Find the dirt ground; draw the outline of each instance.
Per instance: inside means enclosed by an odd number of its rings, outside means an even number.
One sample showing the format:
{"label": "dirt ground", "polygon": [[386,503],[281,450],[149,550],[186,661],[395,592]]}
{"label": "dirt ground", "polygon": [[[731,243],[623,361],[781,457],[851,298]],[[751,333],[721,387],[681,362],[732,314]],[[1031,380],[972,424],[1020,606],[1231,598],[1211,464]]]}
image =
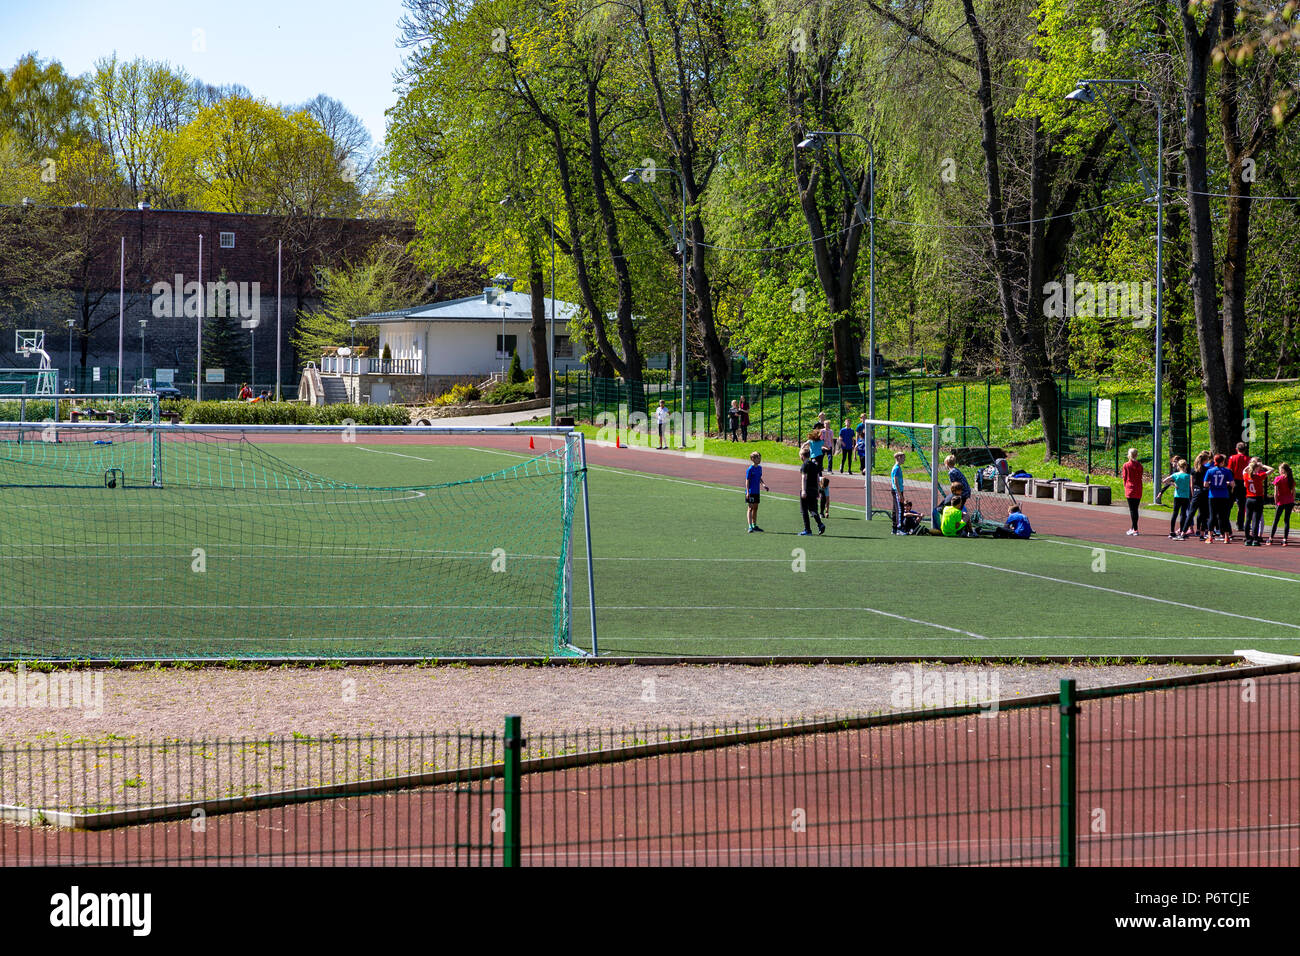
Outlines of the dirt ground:
{"label": "dirt ground", "polygon": [[[0,701],[0,744],[117,741],[137,742],[224,737],[281,738],[299,736],[420,734],[442,732],[500,733],[505,714],[521,714],[524,733],[558,733],[602,729],[731,723],[762,719],[867,714],[933,703],[910,699],[934,671],[957,682],[957,703],[971,698],[962,688],[985,697],[1009,698],[1056,691],[1060,679],[1074,677],[1082,688],[1205,671],[1212,667],[1179,665],[1119,666],[1001,665],[978,669],[965,665],[923,666],[918,677],[913,665],[733,665],[599,666],[595,667],[460,666],[369,666],[330,668],[102,670],[87,673],[102,687],[102,710]],[[94,684],[83,684],[92,700]]]}

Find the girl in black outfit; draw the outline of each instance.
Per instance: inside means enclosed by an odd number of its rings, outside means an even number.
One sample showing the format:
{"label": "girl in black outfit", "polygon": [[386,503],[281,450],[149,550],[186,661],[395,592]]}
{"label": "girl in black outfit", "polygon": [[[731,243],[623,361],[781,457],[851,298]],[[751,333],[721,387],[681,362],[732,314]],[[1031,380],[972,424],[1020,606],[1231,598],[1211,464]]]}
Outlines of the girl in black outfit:
{"label": "girl in black outfit", "polygon": [[1204,488],[1203,479],[1208,466],[1209,454],[1203,451],[1196,457],[1193,471],[1192,499],[1181,532],[1185,536],[1194,519],[1195,525],[1195,532],[1200,539],[1204,541],[1207,521],[1208,505],[1207,493]]}

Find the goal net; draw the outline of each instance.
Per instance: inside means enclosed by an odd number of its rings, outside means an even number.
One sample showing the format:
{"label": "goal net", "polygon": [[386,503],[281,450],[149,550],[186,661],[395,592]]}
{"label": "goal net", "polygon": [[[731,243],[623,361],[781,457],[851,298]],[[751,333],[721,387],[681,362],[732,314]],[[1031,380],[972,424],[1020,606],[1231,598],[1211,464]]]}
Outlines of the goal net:
{"label": "goal net", "polygon": [[[986,522],[1002,524],[1017,501],[1008,488],[1005,454],[989,445],[978,426],[868,420],[867,425],[875,444],[869,458],[871,475],[867,483],[867,510],[870,517],[883,517],[892,520],[895,503],[891,475],[897,453],[903,453],[904,496],[924,520],[934,523],[934,509],[949,492],[953,479],[950,468],[960,471],[971,489],[966,508],[969,513],[977,513]],[[949,457],[954,459],[951,467],[946,463]]]}
{"label": "goal net", "polygon": [[155,659],[529,657],[581,654],[571,635],[573,577],[572,522],[586,473],[580,435],[568,429],[335,427],[8,423],[0,426],[0,573],[7,584],[0,599],[0,657],[8,659]]}

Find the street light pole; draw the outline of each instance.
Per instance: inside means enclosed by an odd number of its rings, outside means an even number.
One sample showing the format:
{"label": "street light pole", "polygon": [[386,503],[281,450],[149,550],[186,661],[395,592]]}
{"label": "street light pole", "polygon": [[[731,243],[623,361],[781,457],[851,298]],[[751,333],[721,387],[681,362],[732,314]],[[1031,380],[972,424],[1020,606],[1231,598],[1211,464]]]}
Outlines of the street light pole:
{"label": "street light pole", "polygon": [[68,351],[69,373],[68,384],[73,385],[75,390],[75,370],[72,357],[72,340],[73,330],[75,323],[74,319],[65,320],[68,331]]}
{"label": "street light pole", "polygon": [[141,346],[140,359],[140,373],[139,378],[145,378],[144,373],[145,368],[144,359],[144,348],[145,330],[147,323],[147,319],[140,319],[139,322]]}
{"label": "street light pole", "polygon": [[1153,466],[1152,503],[1156,503],[1161,488],[1163,448],[1162,438],[1163,390],[1163,240],[1164,236],[1163,115],[1163,103],[1151,86],[1141,80],[1129,79],[1086,79],[1078,82],[1075,90],[1066,96],[1067,101],[1089,103],[1099,99],[1138,161],[1140,175],[1148,194],[1153,190],[1142,158],[1103,95],[1093,87],[1107,84],[1136,86],[1146,91],[1155,102],[1157,113],[1157,168],[1155,190],[1157,217],[1157,248],[1155,294],[1156,301],[1155,356],[1155,396],[1153,414]]}
{"label": "street light pole", "polygon": [[869,157],[868,177],[870,211],[864,216],[861,204],[856,198],[852,185],[837,155],[831,155],[847,193],[854,198],[855,212],[861,222],[868,227],[869,237],[869,321],[868,418],[875,419],[875,375],[876,371],[875,324],[875,306],[874,197],[875,190],[874,175],[874,149],[872,141],[867,137],[858,133],[822,130],[810,132],[806,138],[797,145],[801,148],[810,149],[816,147],[825,137],[854,137],[862,139],[867,145]]}
{"label": "street light pole", "polygon": [[[681,286],[681,337],[679,362],[681,422],[679,430],[679,439],[682,449],[686,449],[687,411],[687,380],[686,376],[687,362],[687,284],[686,239],[685,234],[687,223],[686,214],[687,204],[685,179],[681,171],[667,169],[654,171],[670,172],[678,178],[681,192],[682,212],[681,229],[675,238],[680,260]],[[633,168],[623,177],[622,182],[630,184],[645,184],[653,181],[644,178],[642,168]],[[674,231],[671,219],[652,188],[650,193],[668,221],[670,232]],[[720,388],[725,388],[724,384],[720,383]]]}

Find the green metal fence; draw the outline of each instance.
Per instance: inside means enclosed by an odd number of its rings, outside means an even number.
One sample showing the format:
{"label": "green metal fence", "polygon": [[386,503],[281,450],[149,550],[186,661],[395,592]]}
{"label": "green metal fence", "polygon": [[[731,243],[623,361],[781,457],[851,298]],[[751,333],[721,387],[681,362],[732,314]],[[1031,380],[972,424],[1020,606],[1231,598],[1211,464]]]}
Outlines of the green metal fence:
{"label": "green metal fence", "polygon": [[1062,680],[1059,693],[995,701],[971,693],[952,704],[953,687],[971,688],[972,669],[916,671],[909,712],[616,731],[524,733],[519,717],[508,717],[503,735],[449,733],[403,736],[10,745],[0,747],[0,865],[112,864],[761,865],[1300,865],[1300,664],[1285,663],[1085,690]]}

